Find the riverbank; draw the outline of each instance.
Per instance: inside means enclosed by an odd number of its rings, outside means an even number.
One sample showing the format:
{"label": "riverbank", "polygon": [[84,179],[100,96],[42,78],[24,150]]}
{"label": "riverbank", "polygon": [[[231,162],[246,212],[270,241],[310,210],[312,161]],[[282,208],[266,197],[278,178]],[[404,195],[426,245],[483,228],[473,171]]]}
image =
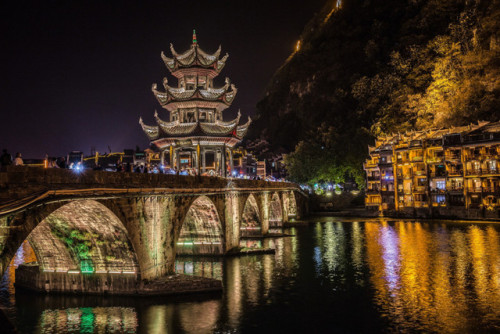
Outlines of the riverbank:
{"label": "riverbank", "polygon": [[382,221],[439,221],[459,223],[500,223],[500,218],[471,218],[449,217],[415,217],[392,215],[386,215],[382,216],[378,215],[362,214],[355,214],[359,212],[340,211],[335,212],[312,212],[307,216],[305,220],[295,223],[290,223],[286,224],[286,227],[291,227],[299,225],[306,225],[317,222],[317,219],[328,218],[333,218],[345,221],[369,221],[367,220]]}

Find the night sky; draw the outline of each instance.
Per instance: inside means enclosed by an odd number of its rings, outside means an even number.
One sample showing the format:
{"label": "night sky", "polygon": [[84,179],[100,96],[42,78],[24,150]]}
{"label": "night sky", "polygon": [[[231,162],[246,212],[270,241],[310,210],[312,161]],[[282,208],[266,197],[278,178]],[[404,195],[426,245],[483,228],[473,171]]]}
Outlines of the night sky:
{"label": "night sky", "polygon": [[184,52],[191,44],[192,30],[196,28],[199,46],[207,52],[213,52],[222,44],[222,55],[228,52],[230,56],[225,68],[216,80],[217,87],[224,85],[224,77],[229,77],[239,90],[234,103],[224,114],[226,120],[235,116],[239,107],[244,115],[254,115],[257,101],[262,98],[266,85],[273,74],[291,53],[307,21],[322,8],[324,0],[295,1],[286,0],[258,1],[165,1],[151,2],[91,1],[11,1],[0,5],[1,45],[0,146],[12,153],[21,152],[24,157],[41,158],[47,153],[51,156],[61,156],[72,150],[80,150],[88,155],[92,146],[100,152],[121,151],[125,148],[148,147],[148,141],[138,123],[139,115],[148,124],[154,125],[153,110],[158,109],[161,118],[167,120],[167,112],[161,108],[150,90],[152,82],[161,87],[162,77],[168,76],[170,85],[177,85],[177,80],[171,76],[160,58],[161,50],[170,56],[169,43],[173,43],[177,52]]}

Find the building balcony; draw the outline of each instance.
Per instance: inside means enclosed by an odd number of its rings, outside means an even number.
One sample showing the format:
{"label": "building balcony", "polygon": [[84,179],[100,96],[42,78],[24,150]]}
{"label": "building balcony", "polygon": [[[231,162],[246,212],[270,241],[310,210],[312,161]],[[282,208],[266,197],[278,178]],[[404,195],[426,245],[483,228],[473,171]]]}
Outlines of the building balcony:
{"label": "building balcony", "polygon": [[414,187],[413,188],[413,192],[416,193],[424,193],[426,190],[426,186],[416,186]]}
{"label": "building balcony", "polygon": [[483,194],[494,195],[499,195],[500,193],[500,187],[482,187],[482,192]]}
{"label": "building balcony", "polygon": [[424,208],[428,207],[428,203],[425,201],[415,201],[414,203],[414,207],[417,208]]}
{"label": "building balcony", "polygon": [[466,170],[466,175],[469,176],[478,176],[482,175],[482,170],[480,169],[470,169]]}
{"label": "building balcony", "polygon": [[446,193],[447,190],[445,189],[432,188],[431,190],[430,188],[430,192],[434,194],[442,194]]}
{"label": "building balcony", "polygon": [[450,170],[447,172],[447,176],[453,177],[454,176],[462,176],[463,174],[463,170]]}
{"label": "building balcony", "polygon": [[416,157],[412,157],[411,161],[414,162],[423,162],[423,156],[414,156]]}
{"label": "building balcony", "polygon": [[447,188],[447,191],[451,193],[463,193],[464,189],[463,187],[449,187],[451,188]]}
{"label": "building balcony", "polygon": [[376,188],[371,188],[373,189],[367,189],[366,192],[368,194],[378,194],[380,193],[380,189]]}
{"label": "building balcony", "polygon": [[496,168],[495,169],[491,169],[485,168],[481,170],[482,175],[500,175],[500,170]]}
{"label": "building balcony", "polygon": [[448,154],[446,155],[445,156],[445,160],[448,161],[454,161],[461,160],[461,159],[460,155],[456,154]]}
{"label": "building balcony", "polygon": [[416,176],[424,176],[426,175],[426,171],[424,170],[418,170],[414,171],[413,175]]}
{"label": "building balcony", "polygon": [[468,187],[467,190],[470,193],[481,193],[482,191],[482,187]]}
{"label": "building balcony", "polygon": [[368,176],[367,179],[369,181],[380,181],[380,176]]}
{"label": "building balcony", "polygon": [[426,160],[427,163],[432,164],[442,163],[444,162],[444,158],[442,157],[428,157]]}
{"label": "building balcony", "polygon": [[446,173],[442,172],[437,173],[435,172],[431,172],[430,175],[431,178],[442,178],[446,177]]}
{"label": "building balcony", "polygon": [[363,165],[364,170],[365,169],[376,168],[378,167],[378,164],[374,162],[365,162]]}

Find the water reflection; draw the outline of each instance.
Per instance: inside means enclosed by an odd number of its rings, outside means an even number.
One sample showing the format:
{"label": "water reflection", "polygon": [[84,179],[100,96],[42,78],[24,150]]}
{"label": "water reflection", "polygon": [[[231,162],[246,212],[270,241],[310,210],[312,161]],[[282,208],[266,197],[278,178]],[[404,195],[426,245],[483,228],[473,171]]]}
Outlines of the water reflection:
{"label": "water reflection", "polygon": [[375,302],[381,308],[381,312],[392,319],[394,328],[400,330],[440,331],[451,332],[477,329],[477,325],[488,328],[495,328],[500,322],[499,284],[498,231],[491,226],[483,226],[471,225],[464,229],[454,226],[401,222],[395,224],[365,223],[366,237],[367,261],[376,295]]}
{"label": "water reflection", "polygon": [[132,308],[116,307],[85,307],[83,308],[75,308],[50,310],[44,310],[41,314],[37,332],[40,333],[53,333],[57,332],[76,333],[135,333],[138,325],[136,310]]}
{"label": "water reflection", "polygon": [[36,262],[37,260],[35,253],[28,241],[24,241],[17,251],[14,257],[9,264],[7,268],[5,273],[0,282],[0,303],[4,306],[10,307],[15,304],[15,290],[14,286],[15,278],[15,270],[20,264],[25,263]]}
{"label": "water reflection", "polygon": [[[293,237],[272,239],[275,254],[225,258],[178,257],[175,267],[178,273],[223,279],[224,296],[174,300],[170,298],[149,299],[101,299],[91,302],[75,297],[68,297],[59,303],[54,296],[15,298],[18,322],[33,332],[67,331],[72,332],[121,332],[160,333],[181,332],[196,333],[258,331],[326,332],[336,329],[342,332],[451,332],[500,331],[500,260],[499,225],[483,224],[453,224],[437,222],[367,221],[343,222],[329,218],[325,221],[287,230]],[[32,319],[25,314],[34,314]]]}

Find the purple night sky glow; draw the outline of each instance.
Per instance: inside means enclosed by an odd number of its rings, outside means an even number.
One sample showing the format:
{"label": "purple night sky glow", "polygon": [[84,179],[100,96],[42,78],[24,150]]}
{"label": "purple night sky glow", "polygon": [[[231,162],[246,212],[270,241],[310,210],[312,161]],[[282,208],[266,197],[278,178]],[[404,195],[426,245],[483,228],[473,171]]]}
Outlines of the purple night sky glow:
{"label": "purple night sky glow", "polygon": [[70,150],[80,150],[87,154],[93,146],[100,152],[108,152],[108,145],[115,152],[125,148],[148,147],[148,141],[137,122],[141,115],[146,123],[152,123],[155,108],[165,120],[167,114],[160,107],[150,90],[152,82],[161,85],[163,76],[168,76],[171,86],[178,82],[169,74],[160,57],[161,50],[170,55],[169,42],[173,43],[178,52],[184,52],[190,46],[192,30],[196,28],[199,44],[205,51],[213,52],[222,44],[222,54],[230,53],[226,67],[216,81],[217,86],[222,86],[227,75],[239,90],[234,103],[225,113],[225,118],[234,117],[240,108],[243,116],[255,114],[255,105],[262,98],[266,86],[272,75],[291,53],[305,24],[323,6],[324,0],[300,1],[274,1],[160,1],[147,3],[122,1],[47,1],[39,2],[13,1],[0,5],[2,36],[1,89],[0,148],[7,148],[10,153],[21,152],[24,157],[41,158],[47,153],[52,156],[64,155]]}

